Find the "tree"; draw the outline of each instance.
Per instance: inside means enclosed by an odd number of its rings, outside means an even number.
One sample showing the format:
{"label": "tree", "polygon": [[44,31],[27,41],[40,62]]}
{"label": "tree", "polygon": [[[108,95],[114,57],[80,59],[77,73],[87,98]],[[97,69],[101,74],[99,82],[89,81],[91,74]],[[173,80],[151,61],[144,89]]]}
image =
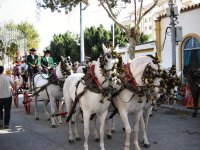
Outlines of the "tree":
{"label": "tree", "polygon": [[[19,23],[20,24],[14,24],[12,21],[7,23],[4,26],[5,30],[6,28],[7,30],[13,32],[11,31],[17,30],[21,32],[21,33],[20,37],[16,37],[18,38],[18,40],[26,38],[26,45],[27,49],[36,48],[38,47],[39,43],[39,35],[35,29],[33,25],[29,24],[27,21]],[[9,47],[6,48],[6,52],[8,57],[12,60],[14,60],[14,59],[17,54],[19,47],[18,47],[16,42],[18,41],[14,41],[10,43]]]}
{"label": "tree", "polygon": [[[158,0],[153,0],[153,2],[150,7],[146,10],[143,10],[143,0],[97,0],[100,2],[100,6],[102,6],[107,13],[110,18],[114,21],[117,26],[118,26],[124,31],[129,42],[129,53],[132,59],[133,58],[135,57],[135,48],[138,36],[139,36],[139,25],[143,17],[148,13],[155,7],[158,2]],[[49,8],[53,11],[61,11],[63,8],[67,14],[70,11],[77,5],[82,1],[88,5],[90,1],[91,0],[64,0],[60,1],[54,0],[42,0],[37,4],[41,7],[45,8]],[[135,15],[134,18],[133,26],[130,28],[126,26],[119,22],[118,17],[118,16],[123,8],[125,8],[127,4],[133,4],[134,12]],[[139,7],[139,11],[137,11],[138,5]]]}
{"label": "tree", "polygon": [[26,43],[27,45],[27,49],[36,48],[38,48],[40,40],[39,39],[39,35],[33,25],[28,23],[26,20],[25,22],[21,22],[21,23],[17,25],[17,29],[21,31],[26,37],[27,41],[26,39],[27,43]]}
{"label": "tree", "polygon": [[79,50],[80,48],[74,40],[73,36],[71,32],[67,32],[64,34],[60,34],[56,35],[56,33],[53,37],[53,39],[50,44],[50,49],[52,50],[52,54],[51,54],[54,59],[54,61],[58,63],[61,59],[60,55],[61,56],[70,56],[73,62],[74,61],[79,61],[80,56],[79,55]]}
{"label": "tree", "polygon": [[20,31],[21,31],[21,32],[26,39],[26,43],[27,49],[36,48],[38,48],[40,40],[39,39],[39,35],[33,25],[29,23],[26,21],[24,22],[22,22],[18,24],[14,24],[13,22],[9,22],[4,25],[6,29],[11,30],[16,29]]}
{"label": "tree", "polygon": [[150,37],[142,32],[140,33],[139,34],[139,38],[138,36],[137,44],[141,44],[147,42],[148,42],[149,38]]}
{"label": "tree", "polygon": [[[84,32],[84,37],[85,49],[85,53],[86,55],[91,57],[93,60],[97,60],[98,56],[103,53],[102,47],[102,43],[104,43],[107,47],[112,46],[113,46],[112,43],[113,38],[112,34],[114,34],[110,31],[108,31],[103,27],[105,26],[101,25],[100,26],[96,28],[93,26],[89,28],[86,28]],[[127,44],[127,39],[122,30],[120,30],[120,28],[115,26],[115,45],[124,46]]]}

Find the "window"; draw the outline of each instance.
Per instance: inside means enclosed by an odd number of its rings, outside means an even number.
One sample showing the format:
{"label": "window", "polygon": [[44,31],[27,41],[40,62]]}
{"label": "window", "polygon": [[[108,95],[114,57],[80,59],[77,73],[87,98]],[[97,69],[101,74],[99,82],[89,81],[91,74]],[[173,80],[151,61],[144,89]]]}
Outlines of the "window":
{"label": "window", "polygon": [[189,37],[191,38],[186,39],[183,44],[183,62],[184,66],[190,66],[190,67],[195,69],[200,67],[200,42],[197,38],[193,37]]}
{"label": "window", "polygon": [[150,24],[149,29],[150,30],[152,30],[152,26]]}

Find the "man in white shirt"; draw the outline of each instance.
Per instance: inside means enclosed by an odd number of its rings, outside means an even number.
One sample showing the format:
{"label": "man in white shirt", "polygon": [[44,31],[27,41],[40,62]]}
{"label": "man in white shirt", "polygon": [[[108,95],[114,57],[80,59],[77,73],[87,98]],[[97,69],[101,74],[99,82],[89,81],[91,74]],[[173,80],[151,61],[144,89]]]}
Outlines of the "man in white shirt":
{"label": "man in white shirt", "polygon": [[[13,79],[8,76],[7,77],[4,73],[3,75],[4,69],[4,67],[2,66],[0,66],[0,128],[4,128],[3,127],[8,130],[10,121],[10,116],[12,100],[12,87],[14,86],[14,82]],[[4,115],[4,119],[3,116],[3,108],[5,113]]]}

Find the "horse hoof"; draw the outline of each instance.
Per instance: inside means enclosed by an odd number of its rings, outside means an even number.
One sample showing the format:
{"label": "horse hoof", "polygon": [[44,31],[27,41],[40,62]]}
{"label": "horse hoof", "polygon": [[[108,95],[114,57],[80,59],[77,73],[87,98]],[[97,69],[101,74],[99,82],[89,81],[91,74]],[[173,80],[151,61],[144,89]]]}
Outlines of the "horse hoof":
{"label": "horse hoof", "polygon": [[150,144],[144,144],[144,148],[149,148],[150,146]]}
{"label": "horse hoof", "polygon": [[69,143],[72,144],[74,143],[74,140],[69,139]]}
{"label": "horse hoof", "polygon": [[111,130],[111,133],[115,133],[115,130]]}
{"label": "horse hoof", "polygon": [[36,117],[35,120],[39,120],[39,117]]}
{"label": "horse hoof", "polygon": [[81,138],[80,137],[76,137],[76,141],[81,141]]}
{"label": "horse hoof", "polygon": [[51,119],[49,118],[47,118],[47,121],[51,121]]}
{"label": "horse hoof", "polygon": [[99,138],[95,138],[95,142],[99,142],[101,140]]}
{"label": "horse hoof", "polygon": [[107,134],[107,138],[110,139],[112,139],[112,136]]}
{"label": "horse hoof", "polygon": [[197,113],[195,111],[193,114],[192,112],[192,117],[196,117],[197,115]]}
{"label": "horse hoof", "polygon": [[56,128],[56,125],[52,125],[52,128]]}

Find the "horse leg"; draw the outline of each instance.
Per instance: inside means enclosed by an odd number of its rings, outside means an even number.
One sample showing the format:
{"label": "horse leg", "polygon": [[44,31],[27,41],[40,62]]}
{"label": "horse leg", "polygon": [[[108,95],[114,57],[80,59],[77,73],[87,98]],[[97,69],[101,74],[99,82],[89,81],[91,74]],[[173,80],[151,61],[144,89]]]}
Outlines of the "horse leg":
{"label": "horse leg", "polygon": [[[105,127],[108,140],[109,139],[113,138],[112,137],[112,133],[111,129],[112,131],[109,119],[106,119],[105,122]],[[113,119],[112,118],[112,120],[113,120]],[[112,123],[111,122],[111,124],[112,124]]]}
{"label": "horse leg", "polygon": [[135,150],[140,150],[139,143],[138,142],[138,138],[139,124],[142,114],[142,110],[140,111],[136,113],[135,112],[134,120],[135,122],[133,130],[134,134],[134,140]]}
{"label": "horse leg", "polygon": [[44,109],[47,120],[48,121],[52,120],[49,118],[51,118],[49,113],[47,109],[48,101],[49,100],[43,100],[44,104]]}
{"label": "horse leg", "polygon": [[[148,137],[147,139],[146,125],[144,119],[145,118],[142,114],[140,120],[140,125],[142,129],[142,133],[144,145],[144,147],[148,148],[149,146]],[[145,114],[144,113],[144,115],[145,115]]]}
{"label": "horse leg", "polygon": [[83,109],[83,114],[84,128],[84,135],[85,139],[84,144],[84,149],[87,150],[88,150],[88,143],[89,129],[89,122],[91,113],[87,111],[84,111]]}
{"label": "horse leg", "polygon": [[[73,126],[72,128],[73,124],[72,117],[69,122],[69,143],[74,143],[74,137]],[[72,100],[68,98],[67,100],[67,97],[65,97],[66,106],[67,112],[70,112],[72,107]]]}
{"label": "horse leg", "polygon": [[101,150],[105,150],[104,145],[104,130],[105,122],[108,112],[108,110],[107,110],[101,114],[100,117],[100,144]]}
{"label": "horse leg", "polygon": [[76,141],[80,141],[82,139],[80,137],[78,125],[79,123],[80,110],[81,109],[77,108],[75,114],[74,113],[75,117],[74,115],[75,127],[75,133]]}
{"label": "horse leg", "polygon": [[111,132],[114,133],[115,131],[115,127],[114,118],[112,118],[111,128]]}
{"label": "horse leg", "polygon": [[119,110],[120,116],[124,125],[126,134],[125,145],[124,150],[129,150],[130,148],[130,139],[131,129],[128,119],[128,113],[125,111]]}
{"label": "horse leg", "polygon": [[[59,102],[58,111],[57,109],[58,113],[63,112],[62,108],[63,104],[62,100],[59,100]],[[60,114],[58,117],[58,123],[61,124],[62,124],[62,116]]]}
{"label": "horse leg", "polygon": [[33,100],[35,105],[34,109],[35,111],[35,120],[39,120],[39,117],[37,115],[37,96],[33,96]]}
{"label": "horse leg", "polygon": [[56,105],[55,98],[51,96],[50,97],[51,112],[51,116],[52,114],[53,116],[52,115],[51,118],[52,128],[56,128],[56,124],[55,119],[56,119],[54,115],[53,114],[57,113],[56,112],[55,109],[56,111]]}
{"label": "horse leg", "polygon": [[97,128],[97,115],[95,115],[92,121],[93,123],[94,131],[95,141],[98,142],[100,140],[99,135]]}

